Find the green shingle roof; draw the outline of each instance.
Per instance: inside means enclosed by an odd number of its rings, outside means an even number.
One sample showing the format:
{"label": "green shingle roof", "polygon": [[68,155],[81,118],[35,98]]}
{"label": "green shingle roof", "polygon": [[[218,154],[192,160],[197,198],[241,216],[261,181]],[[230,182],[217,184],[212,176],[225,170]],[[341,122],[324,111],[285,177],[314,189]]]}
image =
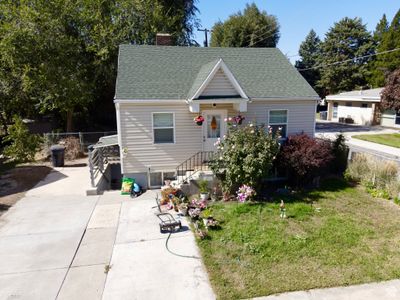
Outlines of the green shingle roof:
{"label": "green shingle roof", "polygon": [[319,97],[278,48],[220,48],[212,47],[208,48],[190,47],[121,45],[119,52],[118,70],[115,99],[188,99],[188,95],[193,94],[205,79],[218,60],[222,58],[225,63],[249,98],[283,98],[288,97],[300,98]]}

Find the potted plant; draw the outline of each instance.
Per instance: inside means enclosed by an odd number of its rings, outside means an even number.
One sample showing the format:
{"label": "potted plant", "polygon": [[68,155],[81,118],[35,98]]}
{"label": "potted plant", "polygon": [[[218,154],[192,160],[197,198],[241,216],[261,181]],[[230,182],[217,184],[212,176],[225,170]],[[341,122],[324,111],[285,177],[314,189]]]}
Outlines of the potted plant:
{"label": "potted plant", "polygon": [[195,117],[194,120],[198,126],[201,126],[202,125],[204,121],[204,117],[200,115],[199,115]]}
{"label": "potted plant", "polygon": [[204,179],[201,180],[200,179],[198,183],[199,187],[199,191],[201,200],[206,201],[204,200],[208,200],[209,196],[208,181]]}

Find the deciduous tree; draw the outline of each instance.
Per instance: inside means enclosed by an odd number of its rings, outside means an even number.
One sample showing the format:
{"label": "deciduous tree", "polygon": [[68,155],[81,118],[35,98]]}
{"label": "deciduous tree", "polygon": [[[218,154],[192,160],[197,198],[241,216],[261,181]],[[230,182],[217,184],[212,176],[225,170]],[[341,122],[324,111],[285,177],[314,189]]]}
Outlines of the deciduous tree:
{"label": "deciduous tree", "polygon": [[400,109],[400,68],[390,74],[387,78],[385,87],[382,92],[382,97],[381,108],[384,110],[393,110],[399,113]]}
{"label": "deciduous tree", "polygon": [[267,13],[266,11],[260,11],[254,2],[252,5],[247,4],[243,12],[239,11],[238,13],[232,15],[224,22],[219,21],[212,27],[213,33],[211,39],[211,47],[276,47],[280,36],[279,29],[279,25],[276,17]]}

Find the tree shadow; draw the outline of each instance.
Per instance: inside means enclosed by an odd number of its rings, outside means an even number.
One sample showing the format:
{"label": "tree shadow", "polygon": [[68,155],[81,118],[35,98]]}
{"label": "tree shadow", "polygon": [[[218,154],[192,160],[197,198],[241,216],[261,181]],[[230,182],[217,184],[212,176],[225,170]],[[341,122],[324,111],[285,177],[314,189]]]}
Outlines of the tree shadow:
{"label": "tree shadow", "polygon": [[270,199],[264,202],[274,203],[278,203],[282,200],[286,203],[294,203],[299,202],[313,204],[311,203],[317,202],[324,197],[324,192],[339,192],[355,185],[347,181],[342,178],[336,177],[332,177],[321,180],[320,187],[311,189],[313,188],[294,190],[288,190],[288,193],[279,193],[275,191],[271,193]]}

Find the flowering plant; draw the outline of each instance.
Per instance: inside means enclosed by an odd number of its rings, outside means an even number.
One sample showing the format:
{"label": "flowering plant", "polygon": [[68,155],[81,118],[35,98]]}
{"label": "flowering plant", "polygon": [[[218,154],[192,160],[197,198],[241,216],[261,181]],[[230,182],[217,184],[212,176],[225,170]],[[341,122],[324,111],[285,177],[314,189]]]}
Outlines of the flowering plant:
{"label": "flowering plant", "polygon": [[204,120],[205,120],[203,116],[199,115],[195,117],[194,120],[196,123],[199,122],[204,122]]}
{"label": "flowering plant", "polygon": [[190,208],[188,211],[189,216],[194,219],[196,219],[200,216],[201,212],[201,209],[199,208]]}
{"label": "flowering plant", "polygon": [[238,124],[240,125],[245,118],[244,116],[239,115],[234,117],[233,116],[233,121]]}
{"label": "flowering plant", "polygon": [[207,200],[196,199],[192,199],[191,203],[191,207],[195,208],[199,208],[201,210],[205,209],[207,206]]}
{"label": "flowering plant", "polygon": [[243,203],[255,196],[255,190],[251,187],[247,185],[243,184],[239,189],[237,192],[237,198],[239,202]]}

